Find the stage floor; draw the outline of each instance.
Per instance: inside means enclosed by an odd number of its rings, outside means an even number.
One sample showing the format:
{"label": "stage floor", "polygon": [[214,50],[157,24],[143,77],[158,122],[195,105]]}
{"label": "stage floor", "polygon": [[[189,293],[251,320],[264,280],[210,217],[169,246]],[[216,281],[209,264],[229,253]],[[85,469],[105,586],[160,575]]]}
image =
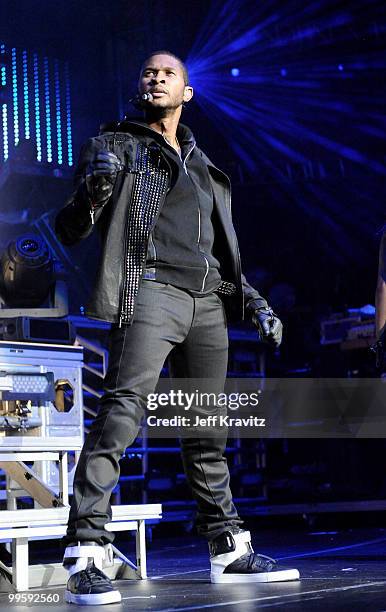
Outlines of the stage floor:
{"label": "stage floor", "polygon": [[[148,549],[148,565],[149,579],[145,581],[121,581],[115,583],[122,593],[122,600],[120,604],[86,607],[94,609],[170,612],[194,610],[217,610],[247,612],[263,609],[292,610],[360,610],[386,612],[386,529],[352,529],[337,531],[298,531],[266,530],[253,538],[255,551],[280,559],[283,564],[298,568],[302,579],[298,582],[251,585],[213,585],[209,583],[209,567],[206,543],[195,537],[153,539]],[[64,588],[54,587],[45,591],[33,589],[29,592],[59,593],[60,602],[54,605],[57,612],[75,610],[77,606],[66,604],[63,598]],[[0,598],[0,610],[26,610],[26,605],[8,604],[8,594],[1,593]],[[40,610],[54,607],[50,605],[35,604],[29,606]],[[119,545],[123,552],[130,553],[129,548]]]}

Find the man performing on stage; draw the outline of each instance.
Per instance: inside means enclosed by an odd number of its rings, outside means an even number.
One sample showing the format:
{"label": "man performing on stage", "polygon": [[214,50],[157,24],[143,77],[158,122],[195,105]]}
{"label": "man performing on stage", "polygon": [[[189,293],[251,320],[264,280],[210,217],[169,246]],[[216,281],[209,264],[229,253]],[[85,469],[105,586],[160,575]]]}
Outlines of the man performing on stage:
{"label": "man performing on stage", "polygon": [[[229,179],[199,149],[189,128],[179,123],[183,104],[189,103],[193,95],[185,65],[173,53],[161,51],[152,54],[142,65],[138,86],[144,117],[144,122],[123,121],[109,126],[97,137],[91,138],[82,149],[75,177],[75,192],[56,218],[56,233],[63,244],[71,245],[88,236],[95,226],[101,233],[100,260],[94,288],[85,314],[112,323],[109,339],[109,365],[98,413],[87,436],[76,471],[63,562],[70,574],[66,594],[66,601],[81,604],[100,604],[120,601],[120,595],[102,571],[103,547],[113,541],[113,534],[104,529],[111,517],[110,496],[119,479],[119,458],[136,438],[148,394],[154,392],[163,365],[167,357],[171,377],[213,379],[217,391],[223,390],[226,376],[228,347],[227,323],[249,317],[257,328],[262,339],[275,347],[281,343],[282,324],[257,291],[248,284],[241,270],[239,250],[231,215]],[[211,438],[187,438],[180,441],[185,474],[198,507],[197,530],[209,542],[211,581],[225,583],[298,580],[298,570],[279,567],[270,557],[252,552],[249,532],[245,531],[232,500],[227,463],[224,457],[226,433]]]}

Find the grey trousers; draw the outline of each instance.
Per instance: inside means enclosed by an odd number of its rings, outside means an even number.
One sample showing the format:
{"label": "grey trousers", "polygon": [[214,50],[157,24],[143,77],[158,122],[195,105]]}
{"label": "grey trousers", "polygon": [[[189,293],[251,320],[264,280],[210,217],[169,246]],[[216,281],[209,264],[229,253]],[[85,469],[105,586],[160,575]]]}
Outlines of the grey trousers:
{"label": "grey trousers", "polygon": [[[65,546],[74,541],[91,540],[103,545],[114,540],[114,534],[105,530],[104,526],[111,518],[110,496],[119,479],[119,461],[126,448],[134,442],[145,410],[147,395],[155,390],[164,361],[168,358],[170,376],[181,378],[208,378],[217,380],[218,392],[222,392],[227,370],[228,342],[226,318],[222,299],[215,292],[205,297],[194,298],[187,292],[168,284],[143,280],[137,298],[133,324],[129,326],[112,326],[109,339],[109,365],[104,384],[104,393],[100,401],[98,413],[86,438],[76,470],[67,533],[61,542]],[[211,438],[185,438],[180,441],[184,470],[198,508],[196,525],[199,533],[210,540],[230,527],[242,524],[232,500],[227,462],[225,457],[226,431]]]}

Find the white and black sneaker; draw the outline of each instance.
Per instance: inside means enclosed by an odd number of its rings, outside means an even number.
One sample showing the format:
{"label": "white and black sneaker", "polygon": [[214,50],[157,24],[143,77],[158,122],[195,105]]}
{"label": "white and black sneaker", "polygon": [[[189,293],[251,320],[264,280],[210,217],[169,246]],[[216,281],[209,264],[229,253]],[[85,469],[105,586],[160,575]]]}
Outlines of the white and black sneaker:
{"label": "white and black sneaker", "polygon": [[298,570],[280,566],[274,559],[265,555],[254,553],[251,543],[250,532],[241,530],[237,533],[226,531],[209,543],[211,570],[211,583],[262,583],[299,580],[300,576]]}
{"label": "white and black sneaker", "polygon": [[105,549],[94,542],[79,542],[75,544],[67,546],[64,553],[63,566],[68,570],[70,575],[65,593],[65,602],[80,605],[95,605],[121,602],[121,594],[112,585],[111,581],[102,571]]}

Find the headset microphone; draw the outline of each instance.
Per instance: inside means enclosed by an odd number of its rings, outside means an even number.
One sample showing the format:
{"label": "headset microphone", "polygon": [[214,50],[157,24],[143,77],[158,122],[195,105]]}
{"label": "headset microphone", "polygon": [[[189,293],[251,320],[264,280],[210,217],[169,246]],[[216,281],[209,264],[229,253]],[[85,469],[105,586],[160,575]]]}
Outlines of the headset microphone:
{"label": "headset microphone", "polygon": [[145,103],[153,100],[154,99],[152,94],[150,93],[144,93],[142,94],[138,94],[129,100],[129,102],[133,104],[137,109],[143,109],[145,105]]}

